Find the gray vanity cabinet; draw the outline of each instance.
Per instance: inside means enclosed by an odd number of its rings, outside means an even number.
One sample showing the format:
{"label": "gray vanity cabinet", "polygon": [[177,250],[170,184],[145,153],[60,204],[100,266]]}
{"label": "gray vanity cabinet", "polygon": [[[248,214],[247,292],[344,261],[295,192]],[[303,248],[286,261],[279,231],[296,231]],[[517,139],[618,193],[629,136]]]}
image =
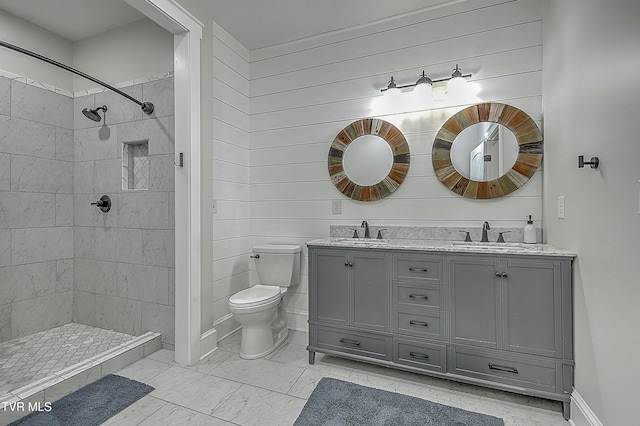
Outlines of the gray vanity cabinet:
{"label": "gray vanity cabinet", "polygon": [[563,358],[562,341],[563,337],[562,316],[563,308],[562,304],[563,282],[561,275],[562,265],[560,261],[551,260],[485,257],[475,256],[473,257],[454,257],[451,261],[452,338],[455,343],[463,344],[557,358]]}
{"label": "gray vanity cabinet", "polygon": [[447,370],[450,374],[463,377],[510,390],[563,401],[565,418],[569,417],[569,404],[573,381],[573,359],[571,259],[534,256],[465,255],[450,257],[451,285],[451,345],[448,349]]}
{"label": "gray vanity cabinet", "polygon": [[351,285],[351,293],[350,306],[352,311],[350,325],[359,328],[385,332],[389,330],[389,318],[391,289],[389,275],[389,260],[390,256],[383,253],[373,253],[369,251],[354,251],[350,253]]}
{"label": "gray vanity cabinet", "polygon": [[[507,276],[501,279],[503,304],[504,343],[502,348],[510,351],[556,358],[561,358],[565,356],[563,345],[563,332],[567,340],[571,338],[570,330],[563,326],[563,320],[570,324],[571,319],[563,316],[563,311],[570,313],[570,308],[562,306],[563,298],[568,298],[570,294],[569,284],[570,278],[562,279],[562,263],[555,261],[529,261],[507,260],[502,265]],[[570,351],[572,345],[568,344],[566,349]]]}
{"label": "gray vanity cabinet", "polygon": [[309,245],[309,362],[313,364],[315,352],[320,352],[494,388],[563,401],[565,419],[569,416],[570,397],[573,385],[572,256],[444,252],[379,248],[374,249]]}
{"label": "gray vanity cabinet", "polygon": [[[369,250],[335,250],[315,249],[309,248],[310,269],[315,272],[309,276],[310,305],[309,310],[310,334],[318,347],[330,350],[336,350],[381,359],[391,358],[391,341],[388,336],[375,334],[375,332],[390,332],[390,301],[391,297],[390,262],[391,255]],[[310,354],[310,361],[314,357]]]}
{"label": "gray vanity cabinet", "polygon": [[310,259],[310,268],[313,268],[314,274],[313,279],[315,284],[309,288],[314,293],[311,299],[313,304],[310,308],[315,320],[328,324],[349,325],[349,313],[348,306],[350,293],[348,284],[350,271],[348,264],[348,256],[346,252],[341,250],[318,250]]}
{"label": "gray vanity cabinet", "polygon": [[502,344],[499,326],[501,311],[501,304],[500,283],[494,274],[499,270],[499,262],[489,258],[463,258],[452,260],[451,265],[452,284],[451,289],[452,339],[455,343],[472,345],[491,348],[497,348]]}

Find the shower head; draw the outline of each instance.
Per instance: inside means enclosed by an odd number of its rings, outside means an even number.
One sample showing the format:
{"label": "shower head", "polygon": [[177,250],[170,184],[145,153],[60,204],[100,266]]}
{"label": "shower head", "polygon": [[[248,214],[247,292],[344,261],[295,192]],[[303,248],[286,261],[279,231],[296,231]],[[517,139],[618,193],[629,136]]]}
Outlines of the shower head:
{"label": "shower head", "polygon": [[107,110],[107,106],[103,105],[102,107],[94,108],[96,109],[84,108],[82,109],[82,113],[88,118],[93,121],[98,122],[102,120],[102,118],[99,114],[98,111],[102,110],[104,112],[108,111]]}

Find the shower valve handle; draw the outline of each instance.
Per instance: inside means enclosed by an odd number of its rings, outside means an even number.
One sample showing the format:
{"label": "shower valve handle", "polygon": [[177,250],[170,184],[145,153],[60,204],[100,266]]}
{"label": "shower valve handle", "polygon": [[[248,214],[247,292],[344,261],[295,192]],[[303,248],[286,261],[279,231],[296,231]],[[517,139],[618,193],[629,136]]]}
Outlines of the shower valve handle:
{"label": "shower valve handle", "polygon": [[90,204],[98,207],[101,211],[106,213],[110,210],[111,206],[111,200],[109,196],[108,195],[104,195],[97,201]]}

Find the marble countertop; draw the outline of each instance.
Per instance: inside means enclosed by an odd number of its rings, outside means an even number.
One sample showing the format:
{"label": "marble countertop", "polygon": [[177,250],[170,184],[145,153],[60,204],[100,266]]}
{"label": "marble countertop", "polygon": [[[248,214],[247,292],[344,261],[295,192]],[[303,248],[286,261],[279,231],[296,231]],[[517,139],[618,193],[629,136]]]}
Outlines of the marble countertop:
{"label": "marble countertop", "polygon": [[438,252],[490,254],[567,257],[576,258],[577,253],[545,244],[503,243],[493,243],[435,240],[389,239],[373,239],[337,237],[308,241],[306,246],[336,247],[370,249],[383,249],[406,250]]}

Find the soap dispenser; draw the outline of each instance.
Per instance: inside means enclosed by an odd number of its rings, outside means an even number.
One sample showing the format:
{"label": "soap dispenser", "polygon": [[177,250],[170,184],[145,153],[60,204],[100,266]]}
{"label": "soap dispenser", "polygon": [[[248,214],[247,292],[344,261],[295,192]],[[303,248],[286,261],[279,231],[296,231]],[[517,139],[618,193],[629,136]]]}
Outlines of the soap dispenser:
{"label": "soap dispenser", "polygon": [[532,217],[531,215],[528,215],[528,218],[527,223],[524,228],[524,243],[533,244],[537,243],[536,229],[533,224]]}

